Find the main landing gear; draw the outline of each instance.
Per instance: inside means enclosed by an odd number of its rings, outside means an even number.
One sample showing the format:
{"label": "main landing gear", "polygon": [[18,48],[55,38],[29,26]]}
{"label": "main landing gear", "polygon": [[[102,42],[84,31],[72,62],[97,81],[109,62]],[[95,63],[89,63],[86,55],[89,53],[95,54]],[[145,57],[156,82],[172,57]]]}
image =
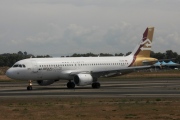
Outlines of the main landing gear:
{"label": "main landing gear", "polygon": [[96,89],[100,88],[100,83],[96,81],[98,81],[99,80],[95,77],[93,77],[93,79],[92,88]]}
{"label": "main landing gear", "polygon": [[100,88],[100,83],[99,82],[96,82],[92,83],[92,88]]}
{"label": "main landing gear", "polygon": [[32,82],[33,81],[29,80],[29,83],[27,87],[27,90],[32,90]]}
{"label": "main landing gear", "polygon": [[72,89],[76,88],[75,87],[75,83],[70,81],[67,83],[67,88]]}
{"label": "main landing gear", "polygon": [[[70,81],[67,83],[67,88],[72,89],[76,88],[75,87],[75,83]],[[100,83],[98,82],[93,82],[92,84],[92,88],[98,89],[99,87],[100,89]]]}

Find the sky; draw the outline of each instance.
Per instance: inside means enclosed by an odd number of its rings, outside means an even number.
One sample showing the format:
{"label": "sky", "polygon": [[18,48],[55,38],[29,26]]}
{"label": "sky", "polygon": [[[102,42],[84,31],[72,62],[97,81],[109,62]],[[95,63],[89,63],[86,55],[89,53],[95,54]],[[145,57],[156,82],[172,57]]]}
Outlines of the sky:
{"label": "sky", "polygon": [[167,50],[172,50],[180,55],[180,0],[0,0],[0,54],[7,53],[17,53],[18,51],[27,52],[36,55],[49,55],[54,56],[71,55],[74,53],[86,53],[90,52],[98,54],[99,53],[109,53],[113,54],[118,53],[123,53],[125,54],[133,50],[142,38],[142,36],[146,28],[153,25],[155,28],[153,42],[152,51],[157,52],[164,52]]}

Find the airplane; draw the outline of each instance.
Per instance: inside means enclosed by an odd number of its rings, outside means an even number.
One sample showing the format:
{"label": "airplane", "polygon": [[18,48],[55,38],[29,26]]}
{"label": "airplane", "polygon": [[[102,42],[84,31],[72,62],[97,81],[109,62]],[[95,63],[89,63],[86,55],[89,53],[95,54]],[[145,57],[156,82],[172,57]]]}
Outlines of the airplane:
{"label": "airplane", "polygon": [[98,82],[98,78],[101,77],[108,77],[121,75],[129,73],[134,71],[135,70],[150,68],[154,63],[158,61],[156,58],[151,58],[150,55],[154,31],[154,27],[147,27],[147,28],[144,33],[142,39],[130,55],[126,56],[122,56],[100,57],[70,57],[48,58],[30,58],[18,61],[12,67],[7,70],[6,75],[10,78],[20,80],[29,80],[29,83],[27,87],[27,90],[32,90],[32,81],[37,81],[38,84],[42,86],[50,85],[60,80],[65,79],[63,80],[68,80],[67,84],[67,88],[72,89],[76,88],[75,87],[75,86],[79,86],[92,85],[92,88],[100,88],[100,83]]}

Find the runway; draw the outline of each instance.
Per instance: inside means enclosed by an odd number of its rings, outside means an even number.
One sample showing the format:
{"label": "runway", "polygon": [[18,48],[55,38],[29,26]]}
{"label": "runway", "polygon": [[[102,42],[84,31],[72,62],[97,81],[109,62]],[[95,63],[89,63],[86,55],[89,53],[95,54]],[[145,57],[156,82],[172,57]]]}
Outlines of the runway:
{"label": "runway", "polygon": [[33,90],[31,91],[27,91],[26,88],[28,83],[27,81],[15,82],[0,82],[0,97],[9,97],[18,98],[23,97],[21,98],[34,97],[180,97],[180,79],[140,79],[142,80],[136,79],[127,79],[123,80],[113,79],[109,78],[111,79],[101,80],[98,81],[102,84],[100,89],[93,89],[92,90],[91,85],[78,87],[78,86],[74,89],[67,89],[66,85],[67,81],[63,80],[64,81],[59,81],[51,85],[47,86],[39,86],[34,80],[33,85]]}

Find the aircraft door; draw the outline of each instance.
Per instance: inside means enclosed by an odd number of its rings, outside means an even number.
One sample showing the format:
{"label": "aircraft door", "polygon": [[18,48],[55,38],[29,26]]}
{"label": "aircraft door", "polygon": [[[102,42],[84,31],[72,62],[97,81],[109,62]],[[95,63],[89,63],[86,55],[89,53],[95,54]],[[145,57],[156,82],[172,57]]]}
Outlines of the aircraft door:
{"label": "aircraft door", "polygon": [[34,73],[38,73],[38,66],[36,61],[34,59],[32,62],[32,72]]}
{"label": "aircraft door", "polygon": [[37,62],[34,60],[32,60],[32,72],[36,77],[34,78],[42,79],[42,75],[41,70],[39,70]]}

